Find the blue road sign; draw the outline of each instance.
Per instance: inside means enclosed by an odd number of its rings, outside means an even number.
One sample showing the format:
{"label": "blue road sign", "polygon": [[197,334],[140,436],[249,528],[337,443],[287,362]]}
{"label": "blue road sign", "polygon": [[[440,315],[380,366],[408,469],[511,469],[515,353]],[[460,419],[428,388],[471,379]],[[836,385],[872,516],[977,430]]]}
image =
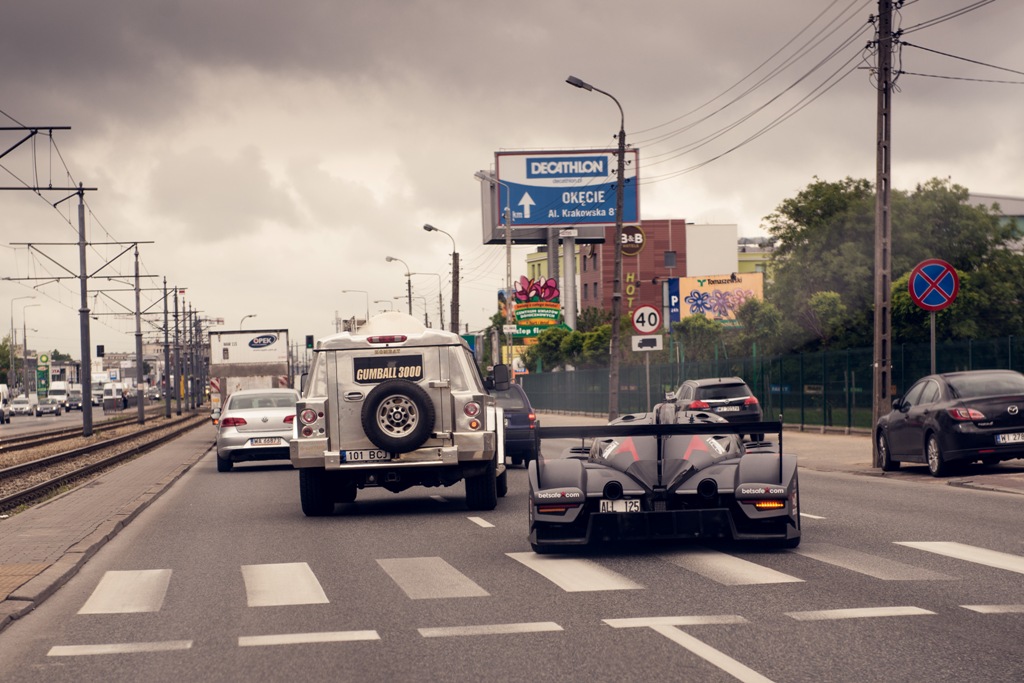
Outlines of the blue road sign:
{"label": "blue road sign", "polygon": [[[499,182],[499,206],[511,208],[512,224],[516,227],[606,225],[616,223],[617,151],[593,150],[580,152],[500,152],[496,154],[496,169]],[[622,221],[635,223],[639,221],[637,176],[638,150],[627,150]]]}
{"label": "blue road sign", "polygon": [[953,303],[957,296],[959,288],[959,279],[956,270],[948,263],[939,259],[928,259],[918,264],[912,271],[908,285],[909,293],[913,302],[922,309],[933,312],[944,309]]}

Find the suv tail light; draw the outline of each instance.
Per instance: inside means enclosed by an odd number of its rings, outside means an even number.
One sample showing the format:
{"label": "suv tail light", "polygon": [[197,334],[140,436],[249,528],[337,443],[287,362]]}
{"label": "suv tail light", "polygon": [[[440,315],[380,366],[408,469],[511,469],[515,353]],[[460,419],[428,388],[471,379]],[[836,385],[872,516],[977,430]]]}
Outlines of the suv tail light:
{"label": "suv tail light", "polygon": [[229,417],[221,420],[220,427],[235,427],[240,426],[248,424],[245,419],[240,417]]}
{"label": "suv tail light", "polygon": [[380,344],[401,343],[407,340],[407,335],[382,335],[380,336],[371,336],[367,338],[368,343],[375,344]]}
{"label": "suv tail light", "polygon": [[695,400],[686,406],[686,410],[710,410],[710,405],[704,401],[699,400]]}
{"label": "suv tail light", "polygon": [[748,396],[744,402],[744,405],[748,406],[752,405],[756,405],[759,403],[757,398],[753,396]]}
{"label": "suv tail light", "polygon": [[300,421],[304,424],[312,424],[316,421],[318,416],[316,411],[307,407],[306,409],[302,410],[299,416]]}

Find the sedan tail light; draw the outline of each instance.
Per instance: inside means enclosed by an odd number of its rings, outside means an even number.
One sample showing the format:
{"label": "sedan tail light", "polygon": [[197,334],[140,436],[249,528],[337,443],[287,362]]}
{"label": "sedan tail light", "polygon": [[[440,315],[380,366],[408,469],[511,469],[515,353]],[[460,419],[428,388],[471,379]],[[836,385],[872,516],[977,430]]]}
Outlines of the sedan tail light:
{"label": "sedan tail light", "polygon": [[295,419],[295,415],[293,414],[289,414],[291,415],[287,415],[284,419],[285,424],[293,424]]}
{"label": "sedan tail light", "polygon": [[248,424],[245,419],[240,417],[229,417],[221,420],[220,427],[235,427],[240,426]]}
{"label": "sedan tail light", "polygon": [[986,419],[985,415],[980,411],[973,408],[962,407],[947,409],[947,412],[951,418],[957,421],[980,421]]}

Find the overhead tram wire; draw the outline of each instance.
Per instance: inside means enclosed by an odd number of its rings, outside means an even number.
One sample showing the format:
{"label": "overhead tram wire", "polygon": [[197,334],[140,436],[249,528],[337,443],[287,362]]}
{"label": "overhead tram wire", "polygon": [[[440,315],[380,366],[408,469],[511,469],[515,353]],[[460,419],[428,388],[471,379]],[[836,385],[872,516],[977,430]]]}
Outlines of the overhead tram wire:
{"label": "overhead tram wire", "polygon": [[993,3],[996,0],[979,0],[972,4],[958,9],[948,13],[902,29],[901,33],[906,34],[933,27],[934,26],[959,17]]}
{"label": "overhead tram wire", "polygon": [[1024,71],[1017,70],[998,66],[948,53],[914,44],[909,43],[905,41],[900,41],[900,45],[914,48],[953,59],[977,65],[995,69],[1019,75],[1024,75]]}
{"label": "overhead tram wire", "polygon": [[[634,142],[634,146],[641,147],[661,142],[687,131],[727,109],[766,84],[822,43],[842,27],[854,19],[857,15],[871,0],[861,0],[861,5],[837,25],[833,26],[845,12],[852,8],[855,2],[851,2],[837,17],[833,19],[809,41],[804,43],[797,51],[759,80],[741,93],[715,110],[682,127],[659,136]],[[695,112],[723,96],[759,70],[785,48],[781,48],[775,54],[738,82],[716,97],[691,112]],[[783,47],[787,47],[812,24],[809,24]],[[672,121],[676,121],[688,115],[686,114]],[[824,30],[833,27],[826,34]]]}

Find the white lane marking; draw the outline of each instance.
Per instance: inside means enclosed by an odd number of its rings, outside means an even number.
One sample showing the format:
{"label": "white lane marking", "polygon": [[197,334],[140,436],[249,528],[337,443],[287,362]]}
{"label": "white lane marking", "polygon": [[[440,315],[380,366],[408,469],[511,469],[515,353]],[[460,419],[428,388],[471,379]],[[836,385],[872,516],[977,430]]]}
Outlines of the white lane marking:
{"label": "white lane marking", "polygon": [[1024,557],[969,545],[953,542],[897,542],[897,544],[941,555],[974,563],[1024,574]]}
{"label": "white lane marking", "polygon": [[240,636],[237,644],[241,647],[301,644],[379,640],[380,638],[376,631],[370,630],[363,631],[351,631],[317,632],[266,635],[256,636]]}
{"label": "white lane marking", "polygon": [[172,573],[169,568],[159,570],[107,571],[78,614],[105,614],[155,612],[161,609]]}
{"label": "white lane marking", "polygon": [[320,584],[306,562],[247,565],[241,567],[247,595],[248,606],[254,607],[314,604],[324,604],[329,602]]}
{"label": "white lane marking", "polygon": [[658,633],[664,636],[744,683],[772,683],[770,679],[714,648],[673,626],[662,625],[649,627]]}
{"label": "white lane marking", "polygon": [[48,652],[47,656],[56,657],[79,656],[114,654],[126,654],[146,652],[160,652],[191,649],[193,640],[173,641],[105,644],[66,646],[54,646]]}
{"label": "white lane marking", "polygon": [[440,557],[412,558],[377,559],[377,562],[411,599],[426,599],[488,596],[490,594]]}
{"label": "white lane marking", "polygon": [[804,543],[792,552],[812,559],[879,579],[892,581],[915,580],[950,580],[952,577],[925,569],[916,567],[892,560],[851,549],[826,543],[813,543]]}
{"label": "white lane marking", "polygon": [[785,613],[797,621],[816,621],[883,617],[929,615],[934,615],[935,613],[921,608],[909,606],[894,606],[890,607],[856,608]]}
{"label": "white lane marking", "polygon": [[562,627],[555,622],[533,622],[531,623],[519,623],[447,627],[425,628],[417,629],[422,637],[442,637],[463,636],[490,635],[563,631]]}
{"label": "white lane marking", "polygon": [[485,528],[492,528],[495,526],[480,517],[469,517],[468,519],[479,526]]}
{"label": "white lane marking", "polygon": [[694,548],[686,550],[660,555],[663,560],[687,570],[694,572],[724,585],[749,585],[802,582],[803,580],[740,558],[707,548]]}
{"label": "white lane marking", "polygon": [[980,613],[987,614],[1016,613],[1024,613],[1024,604],[1008,604],[1004,605],[961,605],[962,608]]}
{"label": "white lane marking", "polygon": [[827,518],[823,516],[819,516],[807,513],[801,512],[800,515],[802,517],[811,519],[820,520],[826,519]]}
{"label": "white lane marking", "polygon": [[619,574],[604,568],[592,561],[582,559],[541,555],[530,552],[506,553],[509,557],[521,563],[568,592],[642,589],[642,586]]}
{"label": "white lane marking", "polygon": [[614,628],[629,628],[663,626],[684,626],[749,623],[744,617],[737,615],[688,615],[684,616],[643,617],[633,618],[603,619],[604,623]]}

